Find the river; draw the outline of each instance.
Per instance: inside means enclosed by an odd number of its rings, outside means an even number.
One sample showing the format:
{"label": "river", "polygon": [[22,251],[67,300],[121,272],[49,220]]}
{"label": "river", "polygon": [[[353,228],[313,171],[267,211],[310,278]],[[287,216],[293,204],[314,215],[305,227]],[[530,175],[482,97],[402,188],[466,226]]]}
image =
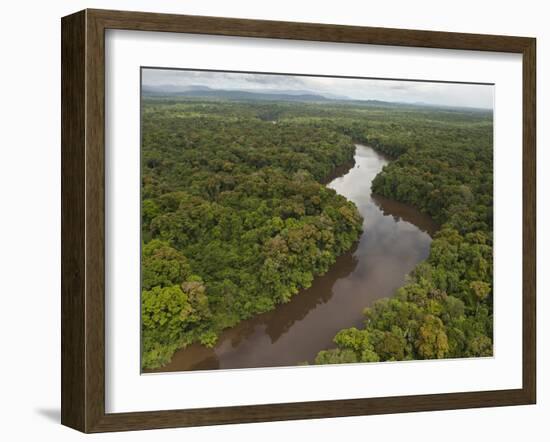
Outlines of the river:
{"label": "river", "polygon": [[371,194],[371,182],[389,160],[368,146],[356,144],[355,165],[342,175],[329,182],[327,186],[354,202],[364,219],[363,232],[356,246],[349,252],[340,256],[326,274],[316,277],[311,287],[301,291],[288,303],[280,305],[274,310],[244,321],[222,333],[215,347],[211,349],[195,344],[176,352],[171,362],[157,371],[162,372],[192,370],[285,366],[293,366],[307,361],[311,363],[320,350],[334,347],[332,339],[340,329],[362,325],[364,308],[373,304],[376,299],[389,296],[404,283],[406,274],[428,256],[432,236],[438,227],[430,218],[409,206]]}

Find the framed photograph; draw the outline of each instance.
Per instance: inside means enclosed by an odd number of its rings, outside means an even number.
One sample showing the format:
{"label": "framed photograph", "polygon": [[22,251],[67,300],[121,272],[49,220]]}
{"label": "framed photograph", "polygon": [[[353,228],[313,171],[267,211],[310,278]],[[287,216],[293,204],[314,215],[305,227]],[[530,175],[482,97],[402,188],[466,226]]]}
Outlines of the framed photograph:
{"label": "framed photograph", "polygon": [[62,18],[62,423],[84,432],[97,432],[530,404],[536,401],[535,244],[535,96],[535,38],[97,10],[87,10]]}

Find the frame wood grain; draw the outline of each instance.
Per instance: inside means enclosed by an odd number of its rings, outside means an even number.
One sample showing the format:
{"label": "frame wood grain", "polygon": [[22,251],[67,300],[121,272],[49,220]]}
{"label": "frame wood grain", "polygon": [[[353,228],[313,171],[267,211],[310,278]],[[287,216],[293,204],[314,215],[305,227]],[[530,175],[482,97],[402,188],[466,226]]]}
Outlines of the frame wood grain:
{"label": "frame wood grain", "polygon": [[[84,432],[98,432],[330,417],[529,404],[536,402],[536,149],[536,40],[532,38],[286,22],[99,10],[84,10],[62,19],[62,265],[62,338],[62,424]],[[121,29],[317,41],[518,53],[523,55],[523,383],[522,389],[309,402],[145,412],[106,414],[105,409],[105,307],[104,301],[105,201],[105,83],[105,29]]]}

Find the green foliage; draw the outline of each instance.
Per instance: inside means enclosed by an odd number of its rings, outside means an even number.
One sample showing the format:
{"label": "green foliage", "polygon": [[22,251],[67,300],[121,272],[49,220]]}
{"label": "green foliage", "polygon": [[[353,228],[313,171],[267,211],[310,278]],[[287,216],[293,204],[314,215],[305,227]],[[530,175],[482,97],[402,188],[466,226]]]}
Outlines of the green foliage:
{"label": "green foliage", "polygon": [[354,351],[347,349],[341,349],[336,349],[324,350],[319,352],[315,359],[315,364],[331,364],[354,363],[359,362],[356,354]]}
{"label": "green foliage", "polygon": [[[393,360],[474,357],[492,355],[492,154],[492,117],[490,113],[471,111],[403,111],[384,112],[384,122],[372,117],[364,123],[358,121],[338,122],[346,133],[395,158],[373,181],[372,188],[375,193],[413,205],[439,222],[441,226],[432,243],[429,258],[417,266],[409,276],[407,284],[397,290],[393,297],[377,301],[371,308],[365,310],[365,326],[363,330],[351,329],[340,331],[335,338],[336,349],[328,350],[334,360],[341,351],[354,351],[356,361],[367,362],[373,360],[372,355],[362,356],[361,347],[366,340],[372,345],[379,361]],[[321,363],[328,358],[326,350],[317,361]]]}
{"label": "green foliage", "polygon": [[418,337],[415,343],[416,350],[420,357],[426,359],[440,359],[445,357],[449,350],[448,340],[443,323],[439,318],[432,315],[426,315],[418,331]]}
{"label": "green foliage", "polygon": [[165,287],[177,282],[185,280],[190,274],[190,267],[185,257],[166,242],[158,240],[153,240],[143,246],[142,257],[142,286],[144,290],[149,290],[156,286]]}
{"label": "green foliage", "polygon": [[202,283],[197,281],[188,281],[179,286],[156,287],[142,292],[142,322],[143,344],[143,365],[147,367],[153,367],[162,362],[168,362],[172,354],[185,340],[186,332],[197,330],[196,326],[209,317],[208,301],[205,295],[205,289]]}
{"label": "green foliage", "polygon": [[142,181],[142,237],[144,241],[142,263],[144,368],[154,368],[165,364],[176,349],[192,342],[213,346],[222,330],[256,314],[271,310],[278,304],[288,302],[299,290],[310,286],[315,276],[325,273],[339,255],[351,248],[361,232],[362,220],[355,205],[322,184],[335,168],[352,161],[355,149],[351,138],[334,128],[291,122],[271,123],[265,117],[278,115],[267,112],[270,107],[249,104],[186,102],[146,99],[143,108]]}
{"label": "green foliage", "polygon": [[365,327],[341,331],[335,338],[335,348],[320,352],[315,363],[366,362],[431,358],[482,356],[492,355],[492,116],[490,112],[422,107],[270,102],[243,102],[145,98],[143,104],[142,141],[142,257],[143,368],[155,368],[168,362],[176,349],[194,342],[213,347],[221,330],[288,301],[300,290],[311,285],[315,277],[326,272],[340,254],[350,249],[361,232],[362,220],[354,204],[324,186],[337,167],[353,163],[354,141],[368,144],[394,159],[373,181],[373,192],[412,205],[434,218],[442,226],[433,239],[429,258],[410,274],[407,283],[390,298],[381,300],[365,311]]}

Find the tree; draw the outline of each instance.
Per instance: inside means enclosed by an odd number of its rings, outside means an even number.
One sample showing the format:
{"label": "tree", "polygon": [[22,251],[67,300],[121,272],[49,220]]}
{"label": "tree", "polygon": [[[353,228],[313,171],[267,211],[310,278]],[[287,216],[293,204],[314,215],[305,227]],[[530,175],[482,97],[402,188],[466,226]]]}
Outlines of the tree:
{"label": "tree", "polygon": [[440,359],[445,357],[449,350],[448,339],[443,322],[438,318],[428,314],[420,327],[418,336],[415,345],[419,356],[424,359]]}
{"label": "tree", "polygon": [[148,290],[157,286],[164,287],[180,283],[190,275],[190,267],[188,262],[184,255],[173,248],[167,242],[158,240],[153,240],[143,246],[142,255],[142,285],[143,289]]}

